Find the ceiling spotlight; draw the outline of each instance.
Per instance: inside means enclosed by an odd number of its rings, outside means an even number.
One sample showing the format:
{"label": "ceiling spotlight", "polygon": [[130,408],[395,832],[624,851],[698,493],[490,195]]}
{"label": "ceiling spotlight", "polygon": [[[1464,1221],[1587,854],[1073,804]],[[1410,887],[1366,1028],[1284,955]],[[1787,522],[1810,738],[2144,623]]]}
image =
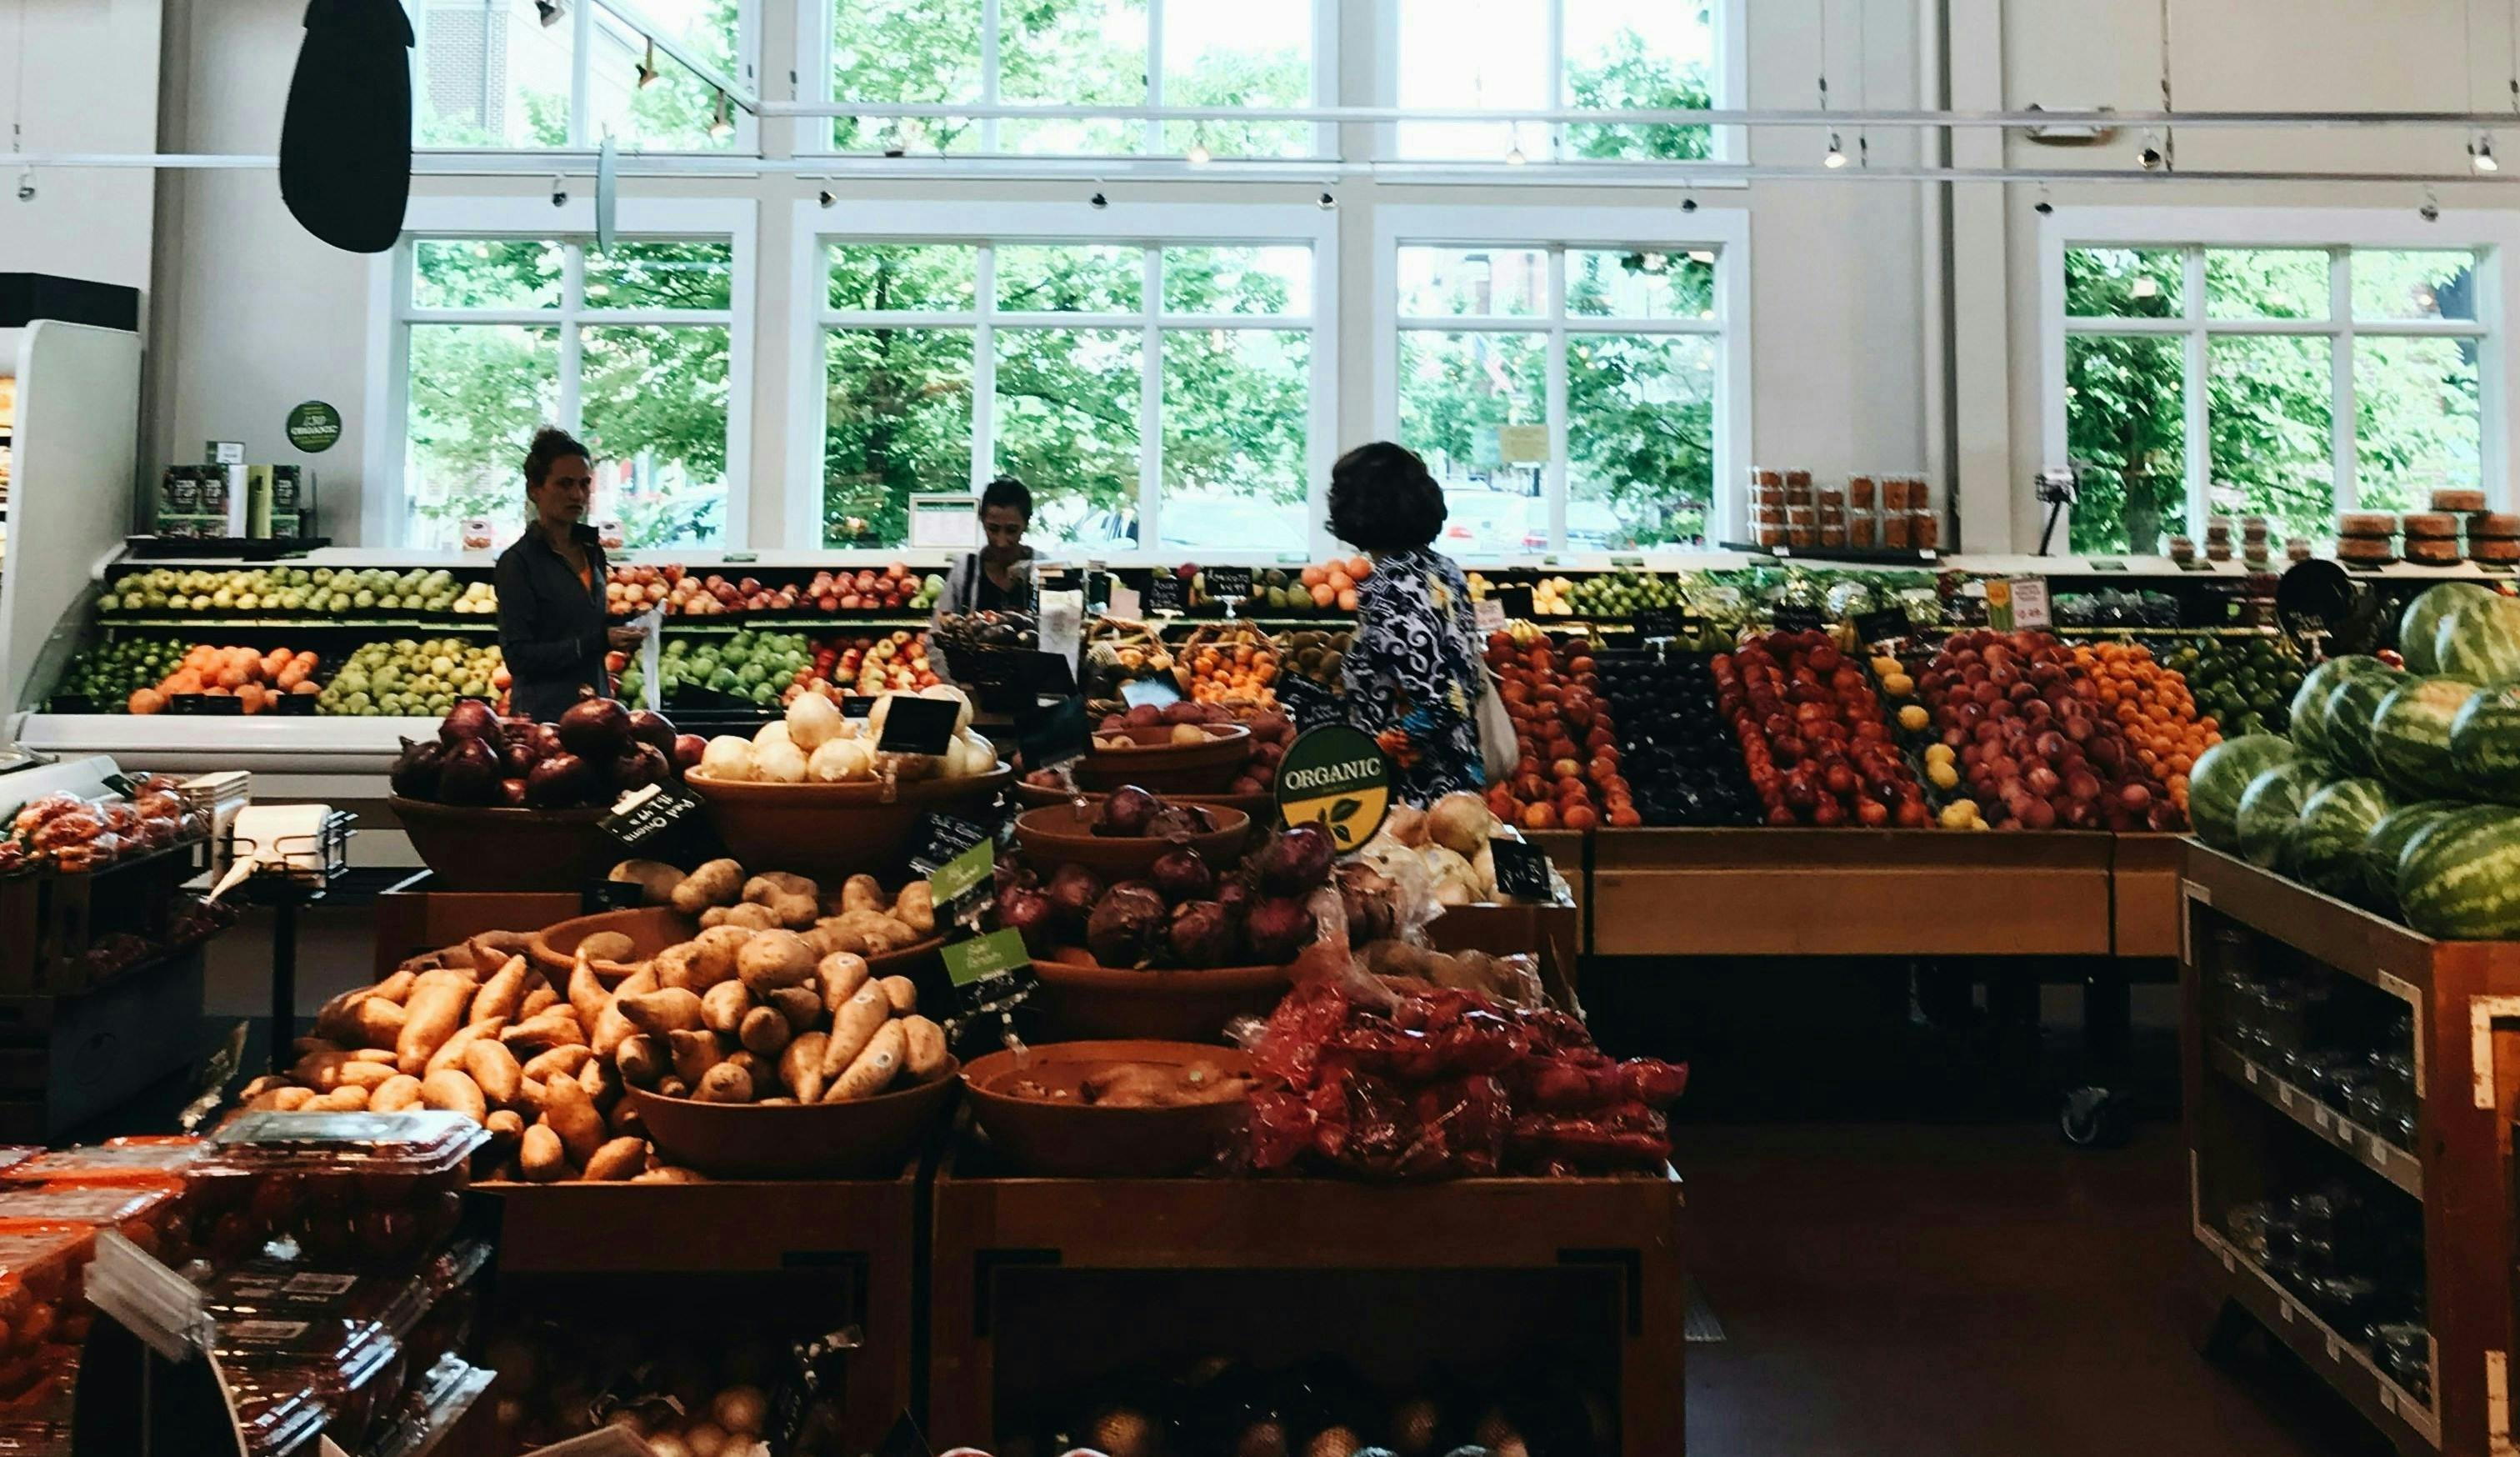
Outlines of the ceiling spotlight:
{"label": "ceiling spotlight", "polygon": [[2160,169],[2166,161],[2165,155],[2158,145],[2156,135],[2147,131],[2137,159],[2138,166],[2147,171]]}
{"label": "ceiling spotlight", "polygon": [[33,172],[30,168],[22,171],[17,190],[17,198],[22,202],[32,202],[36,196],[36,187]]}
{"label": "ceiling spotlight", "polygon": [[835,205],[835,195],[827,189],[819,192],[818,199],[821,206],[828,208]]}
{"label": "ceiling spotlight", "polygon": [[1698,205],[1694,197],[1685,197],[1681,205],[1681,208],[1684,213],[1692,213],[1697,210]]}
{"label": "ceiling spotlight", "polygon": [[1204,142],[1202,133],[1194,136],[1185,155],[1187,162],[1193,166],[1204,166],[1212,160],[1212,154]]}
{"label": "ceiling spotlight", "polygon": [[712,117],[706,128],[706,135],[712,141],[722,141],[732,136],[736,128],[730,113],[729,97],[722,91],[718,93]]}
{"label": "ceiling spotlight", "polygon": [[1108,202],[1104,193],[1099,190],[1092,194],[1089,200],[1089,205],[1096,209],[1103,209],[1108,207]]}
{"label": "ceiling spotlight", "polygon": [[1336,205],[1336,200],[1331,192],[1325,190],[1318,197],[1317,205],[1326,210],[1334,208]]}
{"label": "ceiling spotlight", "polygon": [[1848,159],[1843,149],[1839,134],[1832,132],[1829,138],[1828,149],[1823,164],[1830,169],[1839,169],[1847,165]]}
{"label": "ceiling spotlight", "polygon": [[2491,133],[2479,131],[2467,148],[2472,169],[2479,173],[2493,173],[2498,171],[2498,162],[2494,154]]}
{"label": "ceiling spotlight", "polygon": [[657,66],[652,38],[648,38],[645,57],[634,68],[637,88],[646,88],[659,78],[660,70]]}
{"label": "ceiling spotlight", "polygon": [[566,0],[534,0],[540,23],[547,28],[555,25],[566,15]]}
{"label": "ceiling spotlight", "polygon": [[2441,210],[2434,195],[2428,190],[2423,203],[2419,205],[2418,212],[2419,217],[2428,223],[2437,222],[2440,216]]}

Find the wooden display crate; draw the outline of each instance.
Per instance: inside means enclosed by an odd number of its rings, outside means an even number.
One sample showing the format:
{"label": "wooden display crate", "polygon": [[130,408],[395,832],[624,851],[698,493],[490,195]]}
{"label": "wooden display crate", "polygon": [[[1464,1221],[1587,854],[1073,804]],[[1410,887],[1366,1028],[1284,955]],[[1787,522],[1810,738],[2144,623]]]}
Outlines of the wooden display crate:
{"label": "wooden display crate", "polygon": [[915,1159],[891,1180],[735,1181],[683,1184],[588,1183],[478,1185],[474,1197],[495,1204],[499,1279],[636,1274],[684,1276],[810,1277],[816,1302],[842,1296],[812,1319],[827,1328],[855,1323],[864,1341],[849,1365],[842,1433],[852,1451],[873,1450],[899,1415],[913,1408],[916,1349],[914,1290],[920,1267],[921,1160]]}
{"label": "wooden display crate", "polygon": [[[2191,841],[2185,847],[2182,893],[2182,1051],[2196,1275],[2224,1326],[2234,1309],[2247,1311],[2336,1389],[2403,1451],[2473,1457],[2511,1451],[2505,1365],[2515,1334],[2509,1129],[2520,1088],[2520,943],[2442,942]],[[2307,1174],[2353,1179],[2374,1197],[2419,1203],[2433,1363],[2431,1395],[2421,1398],[2380,1371],[2353,1331],[2333,1328],[2257,1262],[2225,1229],[2225,1210]],[[2207,1012],[2207,989],[2218,935],[2267,955],[2297,955],[2318,962],[2411,1009],[2418,1116],[2412,1148],[2405,1148],[2318,1098],[2281,1069],[2244,1051]]]}
{"label": "wooden display crate", "polygon": [[1937,830],[1759,829],[1634,829],[1597,833],[1591,850],[1590,950],[1593,954],[1650,956],[2108,955],[2112,945],[2111,836],[2093,833],[1962,833]]}
{"label": "wooden display crate", "polygon": [[454,892],[432,889],[433,874],[422,870],[376,897],[376,975],[381,980],[409,957],[453,944],[476,933],[493,931],[532,932],[583,913],[582,897],[566,892]]}
{"label": "wooden display crate", "polygon": [[2180,954],[2182,909],[2181,886],[2187,838],[2178,834],[2115,834],[2111,873],[2112,910],[2112,950],[2121,958],[2176,959]]}
{"label": "wooden display crate", "polygon": [[[933,1444],[992,1445],[1003,1378],[1058,1360],[1111,1366],[1109,1347],[1080,1348],[1090,1337],[1145,1344],[1136,1321],[1075,1320],[1066,1290],[1026,1316],[1012,1301],[1021,1285],[1040,1291],[1047,1277],[1114,1285],[1146,1319],[1191,1299],[1202,1281],[1248,1298],[1206,1323],[1185,1354],[1284,1359],[1334,1344],[1342,1333],[1388,1360],[1409,1360],[1441,1341],[1510,1337],[1554,1346],[1596,1339],[1615,1371],[1622,1451],[1632,1457],[1671,1457],[1682,1452],[1685,1274],[1679,1239],[1684,1198],[1678,1176],[1577,1179],[1505,1178],[1380,1186],[1333,1179],[1073,1179],[1015,1177],[993,1167],[985,1147],[966,1139],[947,1153],[934,1177],[930,1252],[928,1434]],[[1412,1292],[1444,1302],[1484,1299],[1482,1281],[1496,1281],[1494,1320],[1411,1309],[1409,1298],[1364,1298],[1359,1281],[1414,1277]],[[1531,1298],[1537,1281],[1557,1282],[1544,1302],[1566,1318],[1516,1321],[1504,1303]],[[1332,1288],[1336,1319],[1291,1293],[1309,1279]]]}
{"label": "wooden display crate", "polygon": [[202,1052],[203,943],[153,958],[89,990],[69,993],[0,993],[0,1143],[48,1143],[87,1123],[185,1069]]}

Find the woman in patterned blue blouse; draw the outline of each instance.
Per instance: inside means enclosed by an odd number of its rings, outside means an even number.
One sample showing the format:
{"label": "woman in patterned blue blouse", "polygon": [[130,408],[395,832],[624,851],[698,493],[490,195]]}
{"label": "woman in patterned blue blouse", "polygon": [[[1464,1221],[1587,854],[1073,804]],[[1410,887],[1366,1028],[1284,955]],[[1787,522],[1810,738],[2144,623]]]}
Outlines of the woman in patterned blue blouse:
{"label": "woman in patterned blue blouse", "polygon": [[1374,737],[1398,767],[1397,797],[1421,806],[1448,792],[1478,789],[1484,784],[1475,715],[1483,682],[1467,587],[1458,565],[1430,548],[1448,517],[1443,495],[1419,456],[1392,442],[1373,442],[1349,451],[1332,468],[1328,520],[1334,536],[1372,555],[1374,569],[1358,584],[1357,625],[1342,663],[1347,722]]}

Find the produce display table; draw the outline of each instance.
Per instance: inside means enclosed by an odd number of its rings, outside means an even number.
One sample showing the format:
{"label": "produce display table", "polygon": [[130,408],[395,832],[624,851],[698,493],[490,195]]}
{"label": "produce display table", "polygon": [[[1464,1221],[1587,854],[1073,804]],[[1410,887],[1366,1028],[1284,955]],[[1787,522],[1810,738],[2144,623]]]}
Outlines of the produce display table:
{"label": "produce display table", "polygon": [[[1684,1201],[1679,1177],[1499,1178],[1390,1186],[1328,1179],[1066,1179],[1005,1176],[974,1140],[949,1149],[934,1177],[930,1258],[928,1436],[936,1445],[992,1443],[1000,1404],[1156,1352],[1173,1340],[1192,1343],[1169,1355],[1233,1355],[1256,1360],[1350,1343],[1349,1358],[1437,1351],[1450,1341],[1533,1340],[1552,1349],[1598,1342],[1604,1371],[1614,1370],[1621,1451],[1633,1457],[1682,1452],[1685,1271],[1679,1240]],[[1209,1320],[1198,1292],[1203,1281],[1215,1289],[1276,1291]],[[1096,1290],[1127,1293],[1129,1319],[1072,1318]],[[1387,1301],[1358,1294],[1366,1280],[1411,1280],[1410,1293]],[[1071,1318],[1046,1330],[1035,1314],[1047,1304],[1071,1309]],[[1506,1301],[1533,1300],[1529,1321],[1517,1321]],[[1044,1280],[1080,1282],[1045,1296]],[[1463,1300],[1485,1300],[1484,1314],[1462,1309]]]}
{"label": "produce display table", "polygon": [[[851,1451],[874,1450],[900,1413],[912,1409],[917,1347],[914,1327],[922,1169],[916,1158],[891,1179],[779,1182],[487,1184],[475,1186],[474,1198],[494,1203],[498,1219],[496,1270],[503,1292],[518,1279],[568,1284],[577,1276],[726,1277],[741,1289],[744,1308],[798,1307],[815,1335],[855,1325],[862,1343],[849,1358],[842,1432]],[[719,1298],[695,1291],[692,1307],[706,1307]],[[801,1299],[797,1285],[811,1285],[811,1300]]]}
{"label": "produce display table", "polygon": [[[2441,942],[2193,842],[2186,844],[2182,887],[2182,1056],[2197,1277],[2216,1310],[2215,1336],[2228,1334],[2234,1309],[2246,1311],[2334,1387],[2403,1451],[2481,1456],[2511,1450],[2505,1364],[2515,1336],[2511,1256],[2514,1199],[2507,1158],[2515,1092],[2520,1092],[2520,943]],[[2330,1302],[2335,1293],[2277,1278],[2301,1257],[2287,1236],[2256,1248],[2233,1209],[2306,1189],[2344,1189],[2366,1222],[2394,1220],[2420,1232],[2422,1323],[2429,1326],[2431,1384],[2377,1359],[2364,1341],[2365,1320]],[[2400,1017],[2411,1019],[2412,1140],[2375,1132],[2376,1116],[2318,1092],[2318,1055],[2287,1050],[2283,1024],[2349,1027],[2373,1035]],[[2273,1038],[2252,1028],[2234,979],[2266,974],[2329,989],[2324,1017],[2272,1000]],[[2349,1221],[2339,1207],[2334,1244],[2344,1251]]]}
{"label": "produce display table", "polygon": [[422,870],[378,895],[375,906],[376,977],[382,979],[412,956],[460,942],[474,934],[494,931],[532,932],[584,913],[583,897],[574,893],[531,892],[458,892],[434,888],[437,878]]}
{"label": "produce display table", "polygon": [[2120,958],[2174,959],[2180,956],[2182,912],[2180,884],[2185,856],[2186,836],[2163,834],[2115,834],[2111,873],[2112,952]]}

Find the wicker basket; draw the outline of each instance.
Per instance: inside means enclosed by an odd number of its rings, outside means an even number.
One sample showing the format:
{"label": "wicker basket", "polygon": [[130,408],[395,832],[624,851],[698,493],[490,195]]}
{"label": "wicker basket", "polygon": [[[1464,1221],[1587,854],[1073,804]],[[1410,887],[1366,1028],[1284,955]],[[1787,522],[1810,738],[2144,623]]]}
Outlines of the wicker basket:
{"label": "wicker basket", "polygon": [[[1271,708],[1278,705],[1274,684],[1279,672],[1283,644],[1278,639],[1247,622],[1229,621],[1201,624],[1184,643],[1178,655],[1187,671],[1187,691],[1194,701],[1219,704],[1231,708],[1248,707]],[[1202,665],[1238,675],[1237,679],[1202,670]]]}

